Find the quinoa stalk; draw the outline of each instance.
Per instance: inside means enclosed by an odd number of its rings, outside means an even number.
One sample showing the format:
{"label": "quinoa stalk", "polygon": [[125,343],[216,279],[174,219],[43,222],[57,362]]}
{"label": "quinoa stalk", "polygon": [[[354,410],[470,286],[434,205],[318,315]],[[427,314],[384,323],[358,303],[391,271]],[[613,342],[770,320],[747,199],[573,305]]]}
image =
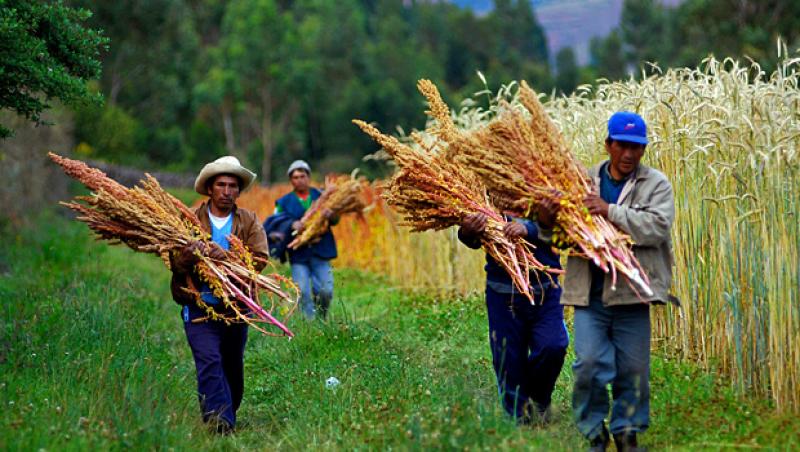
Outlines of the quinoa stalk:
{"label": "quinoa stalk", "polygon": [[292,242],[288,244],[288,248],[297,249],[313,241],[324,234],[331,227],[330,218],[326,218],[323,214],[324,209],[330,210],[333,218],[348,213],[356,213],[363,225],[367,225],[362,213],[367,206],[364,196],[364,188],[369,185],[364,178],[357,178],[355,170],[352,175],[327,175],[325,183],[325,189],[321,196],[313,203],[305,213],[301,220],[303,227],[301,231]]}
{"label": "quinoa stalk", "polygon": [[[74,201],[60,203],[79,213],[78,220],[84,222],[98,237],[114,244],[123,243],[135,251],[156,254],[170,269],[171,256],[197,240],[210,244],[211,238],[192,211],[177,199],[162,189],[157,180],[148,174],[138,185],[128,189],[110,178],[106,174],[79,161],[48,153],[51,160],[62,167],[66,174],[79,181],[92,191],[91,195],[76,197]],[[199,258],[194,270],[210,287],[214,295],[223,301],[224,311],[219,312],[204,302],[195,287],[183,289],[193,295],[199,305],[208,314],[206,319],[221,320],[227,323],[246,323],[264,334],[294,336],[284,323],[296,308],[300,290],[289,280],[277,274],[263,275],[256,270],[255,261],[260,260],[234,235],[227,237],[231,245],[222,260],[212,259],[197,252]],[[266,294],[271,307],[264,309],[260,294]]]}
{"label": "quinoa stalk", "polygon": [[553,238],[556,245],[591,260],[605,272],[612,274],[612,289],[616,286],[617,274],[621,274],[637,295],[641,292],[652,295],[647,276],[632,253],[632,239],[600,215],[590,215],[582,201],[585,196],[596,190],[581,163],[573,156],[562,134],[546,113],[536,94],[523,80],[520,84],[519,98],[525,112],[513,108],[507,103],[501,103],[497,117],[486,125],[469,132],[463,132],[456,128],[448,108],[444,103],[438,90],[432,82],[423,79],[418,82],[418,89],[426,97],[430,108],[427,112],[434,121],[425,131],[446,143],[443,152],[447,157],[475,173],[485,186],[491,199],[503,212],[527,219],[535,215],[535,206],[547,197],[560,204]]}
{"label": "quinoa stalk", "polygon": [[478,212],[485,214],[488,219],[485,231],[481,238],[482,248],[506,270],[516,287],[533,303],[529,270],[541,270],[551,274],[561,274],[562,270],[549,267],[536,260],[533,253],[535,246],[521,238],[510,240],[502,233],[506,219],[491,203],[482,182],[471,172],[447,158],[445,154],[421,143],[419,150],[402,143],[394,137],[382,133],[374,127],[361,120],[353,120],[355,124],[382,146],[398,165],[398,170],[386,185],[382,197],[403,216],[403,224],[410,227],[412,231],[441,230],[460,224],[467,215]]}

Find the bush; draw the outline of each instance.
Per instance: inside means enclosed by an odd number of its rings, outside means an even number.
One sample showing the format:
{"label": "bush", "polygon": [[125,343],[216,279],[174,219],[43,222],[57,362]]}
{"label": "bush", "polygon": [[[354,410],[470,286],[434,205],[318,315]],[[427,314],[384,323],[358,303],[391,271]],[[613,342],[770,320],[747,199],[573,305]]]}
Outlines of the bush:
{"label": "bush", "polygon": [[81,154],[93,158],[105,159],[117,163],[134,163],[142,159],[136,154],[139,147],[140,139],[144,134],[142,127],[138,120],[121,108],[114,105],[106,105],[102,107],[87,106],[77,110],[75,116],[75,131],[76,141],[80,143]]}

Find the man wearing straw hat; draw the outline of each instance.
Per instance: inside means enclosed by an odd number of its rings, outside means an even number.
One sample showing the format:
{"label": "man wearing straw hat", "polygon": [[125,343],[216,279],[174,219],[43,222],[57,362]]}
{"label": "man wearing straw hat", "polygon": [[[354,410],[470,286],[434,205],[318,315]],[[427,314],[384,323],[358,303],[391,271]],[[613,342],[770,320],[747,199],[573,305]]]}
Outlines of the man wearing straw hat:
{"label": "man wearing straw hat", "polygon": [[[287,249],[291,266],[292,278],[301,290],[301,309],[306,319],[314,319],[318,315],[325,320],[333,295],[334,281],[330,260],[337,257],[337,250],[334,237],[329,228],[318,240],[295,249]],[[303,228],[302,218],[313,202],[321,196],[322,191],[310,186],[310,166],[304,160],[296,160],[290,164],[286,173],[294,190],[277,200],[273,218],[280,216],[288,219],[290,227],[288,232],[270,232],[270,238],[287,242],[292,239],[291,232],[300,233]],[[336,224],[338,219],[332,217],[332,212],[328,209],[323,209],[321,214],[330,219],[330,224]]]}
{"label": "man wearing straw hat", "polygon": [[[205,165],[197,177],[194,186],[196,192],[210,198],[193,211],[206,231],[211,233],[213,244],[207,247],[200,240],[193,243],[171,258],[172,278],[171,287],[173,298],[181,305],[185,331],[196,366],[198,391],[203,419],[216,433],[227,434],[232,433],[236,420],[236,414],[241,402],[244,388],[243,361],[248,329],[246,324],[240,323],[227,324],[221,320],[209,319],[209,315],[185,288],[191,288],[200,292],[203,303],[224,314],[222,303],[192,269],[198,260],[197,252],[218,259],[224,259],[224,250],[229,249],[228,237],[232,235],[240,239],[256,257],[267,258],[268,252],[266,236],[255,213],[236,207],[237,196],[254,182],[256,174],[241,165],[235,157],[225,156]],[[265,263],[256,261],[254,265],[259,272]]]}
{"label": "man wearing straw hat", "polygon": [[[536,305],[517,290],[508,274],[496,261],[487,254],[486,259],[486,300],[489,328],[489,337],[498,389],[503,407],[518,423],[538,425],[550,422],[552,417],[551,396],[564,361],[569,340],[563,316],[563,307],[559,302],[561,290],[556,281],[544,272],[530,273],[531,289]],[[549,239],[559,205],[551,199],[544,199],[538,209],[537,221],[514,219],[505,224],[503,231],[509,239],[524,238],[536,246],[534,255],[538,261],[552,268],[561,268],[558,256],[547,243],[542,242],[543,236]],[[465,217],[458,232],[459,239],[467,246],[475,250],[481,247],[480,237],[486,229],[487,219],[483,213],[476,213]]]}
{"label": "man wearing straw hat", "polygon": [[[674,217],[673,187],[661,172],[640,164],[648,142],[646,124],[640,115],[630,112],[616,112],[608,121],[608,134],[605,144],[609,159],[593,167],[589,173],[599,191],[586,197],[584,202],[591,214],[603,216],[634,240],[633,252],[649,278],[653,295],[640,295],[623,282],[613,288],[611,276],[586,259],[574,256],[568,258],[562,303],[574,306],[574,340],[576,359],[573,368],[574,376],[573,409],[578,428],[590,441],[591,450],[604,451],[610,442],[609,428],[619,451],[643,450],[637,445],[637,433],[645,432],[649,424],[650,304],[672,300],[668,293],[671,282],[672,253],[670,232]],[[608,384],[613,395],[609,427],[604,422],[609,412]]]}

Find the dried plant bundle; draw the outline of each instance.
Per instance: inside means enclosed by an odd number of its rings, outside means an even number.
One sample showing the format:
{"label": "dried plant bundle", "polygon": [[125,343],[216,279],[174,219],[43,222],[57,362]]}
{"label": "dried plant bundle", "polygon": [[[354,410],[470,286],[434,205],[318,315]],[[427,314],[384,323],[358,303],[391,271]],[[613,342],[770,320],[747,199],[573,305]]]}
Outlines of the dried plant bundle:
{"label": "dried plant bundle", "polygon": [[362,213],[367,206],[363,190],[369,185],[365,178],[356,177],[356,170],[350,175],[327,175],[325,182],[325,189],[321,196],[314,202],[301,219],[303,226],[302,230],[287,247],[291,249],[296,249],[312,242],[323,235],[331,226],[330,219],[323,214],[326,209],[331,212],[331,217],[338,217],[343,214],[354,212],[365,226],[366,224]]}
{"label": "dried plant bundle", "polygon": [[584,168],[573,156],[560,131],[548,116],[534,91],[522,80],[519,90],[519,98],[528,115],[502,102],[497,117],[486,125],[471,132],[463,132],[455,127],[448,108],[444,103],[435,85],[427,80],[421,80],[418,85],[419,91],[427,98],[431,108],[427,113],[436,121],[426,130],[448,144],[444,153],[451,159],[472,170],[486,186],[493,202],[503,211],[521,217],[528,217],[535,213],[535,207],[546,197],[560,203],[554,234],[555,244],[571,247],[574,252],[591,260],[605,272],[612,274],[612,284],[616,285],[617,273],[621,273],[635,292],[652,295],[648,278],[631,250],[632,240],[603,217],[591,214],[583,204],[583,198],[595,189]]}
{"label": "dried plant bundle", "polygon": [[[128,188],[107,177],[105,173],[82,162],[49,153],[51,160],[62,167],[66,174],[79,181],[93,192],[88,196],[77,196],[73,202],[60,203],[80,214],[77,219],[85,223],[102,239],[115,243],[123,243],[135,251],[156,254],[170,267],[170,254],[178,252],[197,240],[210,244],[211,236],[205,231],[196,215],[177,199],[162,189],[157,180],[147,173],[138,186]],[[299,291],[290,280],[277,274],[263,275],[256,271],[256,261],[260,260],[235,235],[228,236],[231,247],[219,261],[198,253],[199,260],[194,269],[211,289],[214,295],[222,300],[225,311],[219,312],[204,302],[196,288],[191,287],[184,290],[192,294],[211,319],[234,323],[247,323],[265,334],[294,336],[284,323],[296,308]],[[265,305],[261,296],[264,292],[269,305]],[[270,331],[275,327],[281,332]]]}
{"label": "dried plant bundle", "polygon": [[382,133],[374,127],[360,120],[354,120],[355,124],[379,143],[397,164],[398,170],[386,185],[383,198],[403,216],[403,223],[414,231],[439,230],[460,224],[467,215],[479,212],[485,214],[488,219],[485,233],[481,237],[482,248],[493,258],[505,268],[517,288],[533,302],[529,269],[542,270],[551,273],[560,273],[561,270],[548,267],[539,262],[533,255],[534,246],[523,239],[510,240],[503,232],[503,227],[506,222],[503,216],[489,201],[484,186],[476,176],[418,140],[420,151],[402,143],[394,137]]}

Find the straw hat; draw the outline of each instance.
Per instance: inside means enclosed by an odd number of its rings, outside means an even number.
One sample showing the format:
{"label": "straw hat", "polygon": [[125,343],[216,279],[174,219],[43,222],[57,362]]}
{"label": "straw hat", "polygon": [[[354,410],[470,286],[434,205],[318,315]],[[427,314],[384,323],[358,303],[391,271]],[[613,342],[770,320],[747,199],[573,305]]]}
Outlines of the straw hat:
{"label": "straw hat", "polygon": [[194,188],[196,192],[202,195],[209,195],[205,185],[209,179],[221,174],[230,174],[240,178],[243,186],[239,188],[241,192],[245,190],[255,181],[256,174],[241,165],[238,159],[232,156],[224,156],[210,163],[206,164],[200,172],[195,181]]}

